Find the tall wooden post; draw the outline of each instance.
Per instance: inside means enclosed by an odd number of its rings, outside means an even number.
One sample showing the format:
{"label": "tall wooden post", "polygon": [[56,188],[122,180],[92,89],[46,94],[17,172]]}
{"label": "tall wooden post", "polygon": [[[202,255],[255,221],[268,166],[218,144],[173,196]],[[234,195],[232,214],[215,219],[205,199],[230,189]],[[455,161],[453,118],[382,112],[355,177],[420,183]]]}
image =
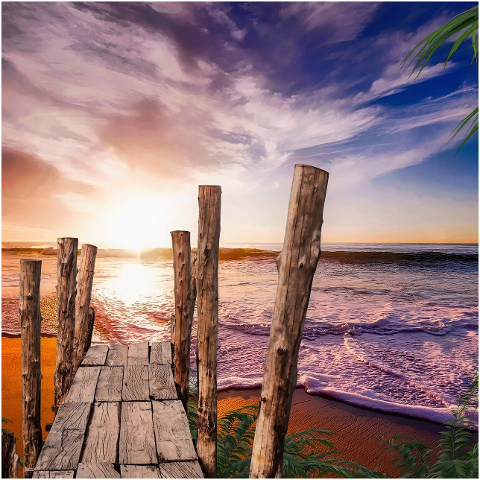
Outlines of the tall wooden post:
{"label": "tall wooden post", "polygon": [[21,259],[20,264],[20,284],[19,311],[21,327],[21,361],[23,426],[22,430],[24,454],[24,473],[26,478],[31,478],[42,446],[42,434],[40,414],[41,410],[41,378],[40,349],[41,327],[40,296],[41,267],[42,262],[38,260],[29,260]]}
{"label": "tall wooden post", "polygon": [[218,267],[220,224],[221,187],[217,186],[199,186],[199,211],[197,257],[197,360],[198,382],[198,418],[197,422],[198,430],[197,451],[204,475],[208,478],[216,478],[217,440],[217,343],[218,321]]}
{"label": "tall wooden post", "polygon": [[296,384],[298,355],[313,278],[320,255],[320,243],[324,204],[329,173],[310,166],[296,165],[293,180],[288,212],[285,238],[282,250],[277,260],[279,277],[263,380],[259,413],[256,427],[250,472],[250,478],[264,478],[283,477],[283,455],[285,436],[287,431],[292,399]]}
{"label": "tall wooden post", "polygon": [[97,247],[89,244],[83,244],[81,255],[81,265],[78,274],[78,287],[75,310],[75,323],[74,344],[75,372],[82,361],[84,356],[90,345],[93,329],[94,314],[91,313],[90,304],[92,290],[96,256],[97,254]]}
{"label": "tall wooden post", "polygon": [[190,362],[191,327],[193,313],[191,310],[191,261],[190,232],[186,231],[172,231],[173,262],[174,270],[174,287],[175,307],[174,324],[172,340],[173,350],[174,379],[179,399],[181,400],[186,412],[188,411],[189,368]]}
{"label": "tall wooden post", "polygon": [[56,412],[58,408],[64,401],[73,380],[74,372],[74,362],[73,353],[75,322],[75,308],[78,240],[74,238],[58,238],[57,243],[57,340],[56,367],[54,376],[55,396],[55,400],[54,411]]}

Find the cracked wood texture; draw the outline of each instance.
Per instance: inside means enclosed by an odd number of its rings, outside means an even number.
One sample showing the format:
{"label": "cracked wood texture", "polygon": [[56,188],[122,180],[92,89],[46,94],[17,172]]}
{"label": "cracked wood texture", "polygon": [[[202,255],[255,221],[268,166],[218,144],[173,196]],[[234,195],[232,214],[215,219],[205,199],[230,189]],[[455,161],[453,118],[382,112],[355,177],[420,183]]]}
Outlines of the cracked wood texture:
{"label": "cracked wood texture", "polygon": [[198,383],[198,412],[197,421],[198,431],[197,450],[201,466],[206,478],[216,478],[217,448],[217,346],[218,324],[218,261],[220,232],[221,190],[220,186],[199,186],[199,193],[198,197],[199,207],[197,254],[197,361]]}
{"label": "cracked wood texture", "polygon": [[276,476],[283,477],[283,454],[285,437],[287,430],[293,393],[296,385],[298,354],[303,331],[305,317],[308,306],[313,278],[320,255],[321,230],[328,177],[328,173],[315,167],[296,164],[291,191],[284,244],[277,261],[278,271],[278,284],[265,365],[259,413],[256,427],[250,472],[250,478],[272,478]]}
{"label": "cracked wood texture", "polygon": [[2,432],[2,478],[18,478],[18,462],[19,458],[16,452],[16,439],[13,432]]}
{"label": "cracked wood texture", "polygon": [[87,402],[91,403],[94,401],[96,388],[101,368],[99,365],[95,367],[80,367],[77,372],[67,397],[64,403],[66,404],[70,403]]}
{"label": "cracked wood texture", "polygon": [[41,261],[21,259],[20,264],[20,281],[19,312],[21,327],[21,367],[22,389],[22,401],[23,419],[22,432],[24,451],[25,478],[31,478],[33,469],[40,453],[42,442],[42,432],[40,415],[41,407],[41,385],[40,338],[41,322],[40,301]]}
{"label": "cracked wood texture", "polygon": [[122,392],[124,368],[123,366],[102,366],[95,393],[95,400],[99,401],[107,402],[122,401]]}
{"label": "cracked wood texture", "polygon": [[150,400],[148,378],[149,378],[148,365],[127,365],[124,369],[122,396],[122,401],[145,401]]}
{"label": "cracked wood texture", "polygon": [[74,362],[72,362],[74,350],[75,312],[76,288],[78,239],[74,238],[58,238],[57,243],[57,341],[56,366],[54,377],[54,385],[55,389],[54,406],[55,412],[64,401],[73,380],[74,372]]}
{"label": "cracked wood texture", "polygon": [[[169,365],[149,365],[149,382],[150,398],[154,400],[170,400],[177,399],[177,390],[173,380],[171,366]],[[185,413],[189,410],[185,409]]]}
{"label": "cracked wood texture", "polygon": [[127,360],[127,365],[149,365],[149,347],[148,342],[142,342],[140,343],[133,344],[128,347]]}
{"label": "cracked wood texture", "polygon": [[127,364],[128,345],[117,344],[109,347],[106,363],[107,366],[123,366]]}
{"label": "cracked wood texture", "polygon": [[74,352],[75,371],[79,367],[85,354],[90,347],[93,329],[94,315],[90,313],[90,303],[92,290],[96,256],[97,254],[97,247],[89,244],[83,244],[81,254],[81,258],[80,269],[78,273],[78,282],[76,303],[75,310]]}
{"label": "cracked wood texture", "polygon": [[172,366],[172,344],[169,342],[156,342],[151,345],[150,358],[150,363],[151,365],[155,364],[166,365]]}
{"label": "cracked wood texture", "polygon": [[171,231],[172,241],[174,277],[174,291],[175,313],[173,319],[172,337],[173,353],[174,377],[175,386],[178,394],[178,398],[182,401],[186,412],[188,408],[189,373],[190,361],[191,328],[193,319],[193,312],[191,306],[191,259],[190,232],[186,231]]}

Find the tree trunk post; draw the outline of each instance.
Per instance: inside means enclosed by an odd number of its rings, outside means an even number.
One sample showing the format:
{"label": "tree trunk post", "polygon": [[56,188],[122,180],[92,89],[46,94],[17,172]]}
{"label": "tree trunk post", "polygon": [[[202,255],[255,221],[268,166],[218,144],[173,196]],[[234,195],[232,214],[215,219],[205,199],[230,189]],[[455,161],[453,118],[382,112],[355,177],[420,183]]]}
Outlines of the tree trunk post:
{"label": "tree trunk post", "polygon": [[74,372],[74,362],[73,355],[75,324],[75,309],[77,262],[78,239],[74,238],[58,238],[57,243],[57,339],[56,366],[54,377],[55,397],[54,411],[56,412],[65,399],[73,380]]}
{"label": "tree trunk post", "polygon": [[18,462],[19,458],[16,451],[16,439],[13,432],[2,432],[2,478],[18,478]]}
{"label": "tree trunk post", "polygon": [[83,244],[81,255],[81,265],[78,274],[78,284],[75,311],[74,355],[75,361],[75,371],[77,370],[82,361],[84,356],[90,345],[93,328],[94,315],[91,314],[90,304],[97,251],[97,247],[89,244]]}
{"label": "tree trunk post", "polygon": [[40,295],[41,270],[42,262],[38,260],[30,260],[20,259],[19,312],[21,327],[21,364],[23,421],[22,430],[24,453],[24,471],[26,479],[31,477],[42,446],[42,433],[40,413],[41,409],[41,363],[40,350],[41,328]]}
{"label": "tree trunk post", "polygon": [[218,270],[220,223],[221,187],[217,186],[199,186],[199,211],[197,257],[197,361],[198,383],[198,430],[197,451],[204,475],[208,478],[216,478],[217,444],[217,343],[218,321]]}
{"label": "tree trunk post", "polygon": [[292,184],[284,244],[277,261],[279,277],[268,348],[265,365],[259,412],[254,439],[250,472],[250,478],[264,478],[283,477],[283,453],[293,394],[296,386],[298,356],[313,278],[320,255],[321,230],[328,177],[328,173],[315,167],[300,165],[296,165]]}
{"label": "tree trunk post", "polygon": [[173,352],[174,379],[179,399],[181,400],[186,412],[188,411],[189,370],[190,362],[191,325],[192,321],[190,317],[191,313],[191,261],[190,232],[186,231],[171,231],[172,240],[174,276],[174,287],[175,309],[173,334],[172,338]]}

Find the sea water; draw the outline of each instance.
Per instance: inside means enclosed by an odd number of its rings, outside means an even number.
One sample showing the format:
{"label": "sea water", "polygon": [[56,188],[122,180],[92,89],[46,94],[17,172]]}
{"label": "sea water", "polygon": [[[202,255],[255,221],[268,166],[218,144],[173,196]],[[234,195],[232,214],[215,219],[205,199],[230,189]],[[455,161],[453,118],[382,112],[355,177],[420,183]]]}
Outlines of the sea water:
{"label": "sea water", "polygon": [[[309,393],[329,396],[359,406],[439,421],[448,419],[449,410],[468,389],[478,364],[478,245],[467,244],[324,244],[313,283],[299,356],[297,384]],[[277,283],[276,257],[282,245],[245,245],[229,245],[221,250],[219,272],[218,389],[261,387]],[[135,255],[124,251],[100,250],[97,258],[92,303],[96,311],[95,341],[112,344],[170,339],[170,320],[173,313],[173,274],[171,250],[160,249]],[[18,258],[42,258],[42,288],[56,285],[56,260],[53,247],[3,248],[2,295],[2,325],[4,333],[19,334],[19,328],[14,296],[18,294]],[[194,321],[190,364],[195,365],[195,342],[196,326]]]}

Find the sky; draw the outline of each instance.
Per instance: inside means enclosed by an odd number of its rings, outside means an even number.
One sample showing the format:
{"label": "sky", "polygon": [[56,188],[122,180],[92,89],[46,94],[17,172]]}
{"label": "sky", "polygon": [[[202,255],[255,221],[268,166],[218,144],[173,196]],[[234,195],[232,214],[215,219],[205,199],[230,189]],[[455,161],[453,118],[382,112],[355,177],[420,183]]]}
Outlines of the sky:
{"label": "sky", "polygon": [[196,244],[198,209],[197,196],[199,184],[222,185],[222,244],[282,243],[294,164],[311,164],[330,173],[322,234],[322,242],[478,242],[478,136],[456,153],[462,137],[449,142],[453,129],[478,103],[478,66],[472,63],[472,45],[465,41],[445,68],[443,63],[453,42],[440,49],[417,79],[400,61],[428,33],[476,3],[447,2],[183,3],[161,2],[2,3],[2,241],[54,242],[57,237],[69,236],[103,247],[143,248],[170,245],[170,230],[189,230]]}

